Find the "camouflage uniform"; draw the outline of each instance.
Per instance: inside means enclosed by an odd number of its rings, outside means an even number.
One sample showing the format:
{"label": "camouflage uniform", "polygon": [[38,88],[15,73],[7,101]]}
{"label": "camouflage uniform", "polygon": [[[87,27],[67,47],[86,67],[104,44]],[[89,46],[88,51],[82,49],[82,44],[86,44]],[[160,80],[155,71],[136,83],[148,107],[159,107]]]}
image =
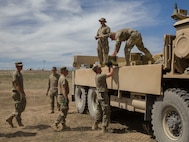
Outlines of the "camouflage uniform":
{"label": "camouflage uniform", "polygon": [[106,74],[97,74],[95,78],[95,81],[98,94],[97,95],[98,104],[97,105],[97,112],[95,120],[96,125],[97,124],[102,121],[102,126],[106,128],[108,127],[110,119],[110,102],[109,97],[107,92],[107,88],[106,79],[107,78]]}
{"label": "camouflage uniform", "polygon": [[51,102],[50,100],[51,112],[52,113],[54,113],[54,102],[56,98],[57,107],[59,110],[59,104],[57,99],[58,93],[58,87],[57,89],[58,84],[58,80],[60,76],[58,76],[60,75],[56,73],[54,74],[52,73],[49,77],[48,83],[47,94],[49,92]]}
{"label": "camouflage uniform", "polygon": [[60,106],[60,113],[56,121],[55,122],[56,126],[60,123],[62,123],[63,127],[65,126],[66,119],[69,108],[69,101],[68,99],[64,97],[62,90],[62,86],[64,85],[66,96],[69,94],[69,85],[67,80],[65,76],[63,75],[61,75],[58,81],[58,102]]}
{"label": "camouflage uniform", "polygon": [[129,59],[131,50],[134,46],[135,45],[136,45],[138,49],[146,55],[152,62],[153,63],[154,63],[154,59],[153,59],[151,54],[147,48],[145,48],[143,43],[141,34],[137,31],[132,29],[122,29],[118,31],[117,31],[115,36],[116,44],[115,50],[118,54],[121,44],[122,41],[126,41],[125,47],[124,49],[126,64],[129,65]]}
{"label": "camouflage uniform", "polygon": [[[96,37],[100,37],[95,39],[98,39],[98,45],[97,50],[99,61],[101,65],[107,63],[108,61],[109,46],[108,37],[110,33],[110,28],[106,25],[105,24],[103,25],[99,28],[97,32]],[[107,21],[103,18],[102,17],[99,21],[101,22],[102,21],[106,22]]]}
{"label": "camouflage uniform", "polygon": [[[21,117],[21,113],[25,110],[26,104],[26,99],[24,89],[23,81],[23,77],[21,72],[15,71],[12,76],[13,76],[12,85],[12,97],[14,101],[15,105],[15,109],[13,113],[11,115],[6,121],[11,125],[12,128],[13,126],[13,125],[12,121],[14,117],[15,117],[17,121],[19,126],[23,126],[22,122],[20,121],[22,120]],[[15,83],[19,86],[21,93],[21,95],[16,88]],[[19,62],[21,65],[23,64]]]}

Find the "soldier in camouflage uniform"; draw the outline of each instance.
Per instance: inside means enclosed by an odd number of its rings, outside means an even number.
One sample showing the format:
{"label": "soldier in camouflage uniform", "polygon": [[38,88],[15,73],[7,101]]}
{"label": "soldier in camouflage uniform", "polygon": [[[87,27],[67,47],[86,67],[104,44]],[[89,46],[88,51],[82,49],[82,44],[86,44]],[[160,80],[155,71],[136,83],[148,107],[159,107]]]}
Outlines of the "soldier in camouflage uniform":
{"label": "soldier in camouflage uniform", "polygon": [[95,78],[96,88],[98,93],[97,94],[97,102],[98,100],[97,108],[97,112],[96,116],[95,121],[92,127],[93,130],[97,130],[98,129],[98,125],[102,120],[102,132],[106,132],[107,128],[109,124],[110,118],[110,102],[108,94],[106,79],[107,78],[112,76],[113,74],[113,69],[111,65],[109,68],[109,72],[105,74],[101,74],[102,71],[100,66],[98,65],[94,65],[92,69],[96,74]]}
{"label": "soldier in camouflage uniform", "polygon": [[13,113],[12,113],[8,119],[6,119],[6,123],[7,121],[11,127],[14,127],[12,121],[14,117],[15,117],[17,121],[19,126],[24,126],[21,121],[22,120],[21,117],[21,113],[25,110],[26,104],[26,99],[24,89],[23,81],[23,77],[21,71],[23,67],[23,66],[22,62],[16,62],[15,65],[17,70],[13,73],[12,88],[12,97],[14,101],[15,105],[15,109]]}
{"label": "soldier in camouflage uniform", "polygon": [[95,37],[96,40],[98,40],[98,45],[97,50],[99,61],[101,65],[106,65],[104,64],[108,62],[109,44],[108,39],[110,32],[110,28],[104,23],[106,23],[106,19],[104,18],[102,18],[98,21],[101,23],[101,27],[99,28]]}
{"label": "soldier in camouflage uniform", "polygon": [[53,125],[52,126],[53,129],[58,130],[59,126],[58,126],[61,122],[62,126],[62,130],[67,129],[65,128],[69,128],[66,125],[66,119],[69,108],[69,101],[68,97],[69,91],[69,84],[66,78],[67,74],[68,76],[68,71],[66,67],[63,67],[60,69],[61,75],[58,81],[58,102],[60,106],[60,114],[59,114],[57,119]]}
{"label": "soldier in camouflage uniform", "polygon": [[49,93],[50,97],[51,102],[50,100],[51,112],[49,113],[54,113],[54,106],[55,100],[56,98],[57,107],[59,110],[59,105],[57,100],[58,92],[58,86],[57,88],[58,84],[58,80],[60,75],[55,72],[57,71],[56,67],[52,67],[52,73],[49,77],[48,83],[47,94],[46,92],[47,97]]}
{"label": "soldier in camouflage uniform", "polygon": [[152,63],[154,63],[154,59],[153,59],[151,54],[148,49],[144,47],[141,34],[137,31],[132,29],[128,29],[124,28],[126,29],[122,29],[116,32],[114,32],[110,33],[110,37],[111,39],[116,41],[115,48],[114,52],[113,52],[112,56],[116,56],[119,51],[121,44],[123,41],[127,41],[126,42],[124,50],[125,55],[126,65],[129,65],[129,59],[131,50],[134,46],[135,45],[136,45],[138,49],[146,55]]}

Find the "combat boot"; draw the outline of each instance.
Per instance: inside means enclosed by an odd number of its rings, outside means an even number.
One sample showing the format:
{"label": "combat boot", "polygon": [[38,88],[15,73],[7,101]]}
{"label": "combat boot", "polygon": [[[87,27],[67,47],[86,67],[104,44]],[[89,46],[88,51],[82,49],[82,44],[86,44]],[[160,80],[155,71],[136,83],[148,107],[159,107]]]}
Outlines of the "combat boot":
{"label": "combat boot", "polygon": [[21,121],[23,120],[19,117],[16,117],[17,122],[20,127],[23,127],[24,126]]}
{"label": "combat boot", "polygon": [[13,124],[12,120],[13,118],[11,115],[7,120],[6,118],[6,123],[7,121],[12,128],[14,127]]}
{"label": "combat boot", "polygon": [[56,132],[58,129],[58,123],[54,123],[51,125],[52,129],[54,129]]}
{"label": "combat boot", "polygon": [[62,123],[62,131],[65,130],[67,130],[71,128],[69,127],[64,123]]}
{"label": "combat boot", "polygon": [[18,125],[21,127],[23,127],[24,126],[22,122],[20,121],[18,121]]}
{"label": "combat boot", "polygon": [[54,112],[53,109],[50,113],[51,114],[55,113]]}
{"label": "combat boot", "polygon": [[99,123],[95,122],[92,127],[92,130],[98,130],[99,129],[98,124]]}
{"label": "combat boot", "polygon": [[105,126],[103,126],[101,132],[103,133],[107,132],[107,130]]}

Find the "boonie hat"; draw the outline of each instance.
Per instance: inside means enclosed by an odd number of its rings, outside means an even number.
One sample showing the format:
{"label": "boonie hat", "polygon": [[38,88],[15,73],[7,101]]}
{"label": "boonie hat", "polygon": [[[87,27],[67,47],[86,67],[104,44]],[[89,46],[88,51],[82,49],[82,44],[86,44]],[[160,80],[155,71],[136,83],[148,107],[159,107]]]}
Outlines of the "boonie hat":
{"label": "boonie hat", "polygon": [[107,22],[105,18],[101,18],[100,20],[99,18],[99,22],[104,22],[102,21]]}
{"label": "boonie hat", "polygon": [[18,66],[23,66],[22,62],[15,62],[15,65]]}

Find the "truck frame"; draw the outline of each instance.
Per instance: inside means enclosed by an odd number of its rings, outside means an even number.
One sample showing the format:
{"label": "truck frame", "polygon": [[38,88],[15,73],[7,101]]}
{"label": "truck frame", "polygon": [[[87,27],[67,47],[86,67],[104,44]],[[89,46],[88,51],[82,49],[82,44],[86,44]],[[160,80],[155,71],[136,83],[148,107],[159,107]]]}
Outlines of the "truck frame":
{"label": "truck frame", "polygon": [[[151,122],[154,136],[158,142],[187,142],[189,139],[189,78],[188,70],[189,64],[189,19],[185,10],[179,10],[175,4],[175,9],[172,18],[177,20],[174,26],[176,29],[176,35],[164,34],[164,44],[163,53],[159,56],[163,60],[160,63],[150,64],[146,61],[146,57],[140,53],[132,53],[130,57],[130,66],[121,66],[115,69],[113,76],[107,79],[108,91],[111,106],[113,106],[130,111],[143,113],[145,121]],[[88,110],[92,118],[95,118],[97,104],[96,99],[96,95],[97,93],[95,85],[95,74],[90,67],[98,60],[98,56],[74,56],[74,62],[73,64],[76,69],[73,71],[72,76],[73,93],[75,100],[77,111],[80,113],[84,113]],[[119,64],[123,63],[125,59],[118,56],[116,62]],[[103,67],[101,72],[108,72],[108,67]]]}

